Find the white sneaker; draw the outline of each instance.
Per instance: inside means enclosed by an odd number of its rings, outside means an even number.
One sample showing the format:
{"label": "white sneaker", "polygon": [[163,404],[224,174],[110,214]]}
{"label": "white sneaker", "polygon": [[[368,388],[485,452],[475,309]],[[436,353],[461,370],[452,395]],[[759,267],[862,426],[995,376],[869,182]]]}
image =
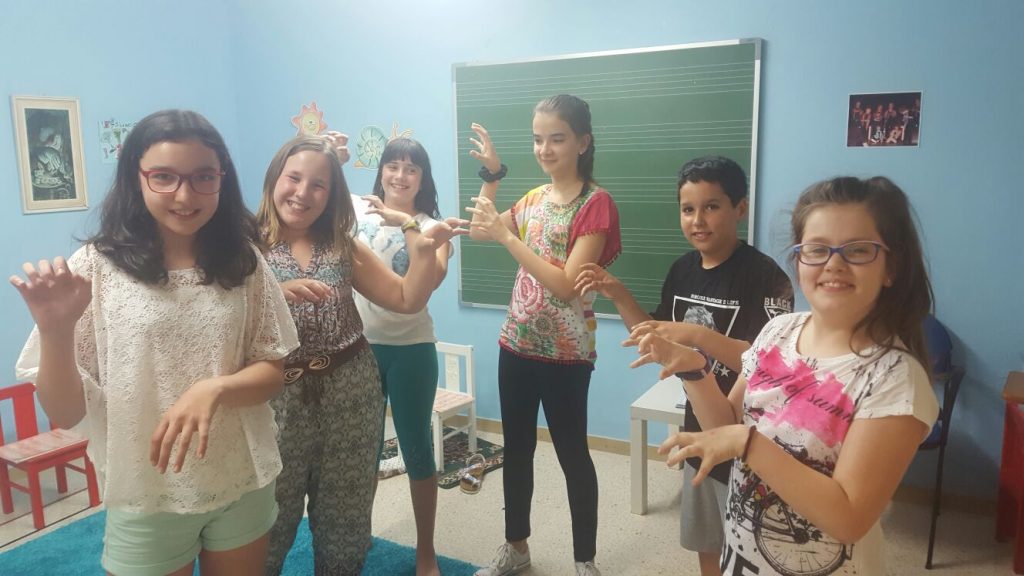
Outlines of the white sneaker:
{"label": "white sneaker", "polygon": [[601,576],[600,572],[592,560],[587,562],[575,562],[576,576]]}
{"label": "white sneaker", "polygon": [[488,567],[478,570],[474,576],[508,576],[520,573],[530,565],[530,555],[528,550],[524,553],[520,553],[510,543],[505,542],[498,548],[494,558]]}

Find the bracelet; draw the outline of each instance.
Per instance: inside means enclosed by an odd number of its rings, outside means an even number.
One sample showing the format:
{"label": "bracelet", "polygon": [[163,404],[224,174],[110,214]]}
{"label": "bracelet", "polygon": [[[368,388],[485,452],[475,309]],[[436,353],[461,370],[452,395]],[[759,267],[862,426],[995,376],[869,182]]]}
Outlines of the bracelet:
{"label": "bracelet", "polygon": [[740,457],[741,462],[746,463],[751,444],[753,439],[756,432],[756,426],[750,426],[748,429],[748,435],[745,443],[744,448]]}
{"label": "bracelet", "polygon": [[499,170],[493,173],[485,166],[482,166],[478,174],[483,181],[489,183],[495,182],[500,180],[506,176],[508,168],[505,164],[501,164]]}
{"label": "bracelet", "polygon": [[683,372],[677,372],[676,376],[682,380],[687,381],[697,381],[701,380],[711,372],[712,368],[712,362],[710,356],[697,347],[692,349],[703,356],[705,360],[705,364],[702,368],[695,370]]}
{"label": "bracelet", "polygon": [[415,218],[411,218],[410,220],[403,224],[400,228],[401,232],[405,232],[411,230],[420,231],[420,224]]}

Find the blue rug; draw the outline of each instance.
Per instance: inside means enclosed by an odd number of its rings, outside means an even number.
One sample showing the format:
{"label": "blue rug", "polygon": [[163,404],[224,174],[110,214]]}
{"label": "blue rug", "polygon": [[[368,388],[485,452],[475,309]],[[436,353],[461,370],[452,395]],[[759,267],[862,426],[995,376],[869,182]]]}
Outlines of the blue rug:
{"label": "blue rug", "polygon": [[[46,576],[58,574],[62,576],[92,576],[104,574],[100,562],[105,516],[105,512],[99,512],[0,554],[0,574],[7,576]],[[374,537],[372,547],[367,557],[362,576],[415,576],[415,549]],[[313,576],[312,542],[307,522],[304,518],[298,530],[295,542],[286,560],[283,576]],[[471,576],[477,568],[465,562],[444,557],[438,557],[441,573],[446,576]]]}

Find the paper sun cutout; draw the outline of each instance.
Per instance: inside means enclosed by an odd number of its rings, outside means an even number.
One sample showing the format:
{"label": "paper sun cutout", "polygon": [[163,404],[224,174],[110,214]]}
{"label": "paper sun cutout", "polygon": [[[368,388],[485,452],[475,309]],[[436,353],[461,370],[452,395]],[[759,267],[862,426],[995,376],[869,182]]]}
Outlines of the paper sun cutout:
{"label": "paper sun cutout", "polygon": [[299,115],[295,116],[291,119],[291,123],[298,128],[297,135],[307,135],[312,136],[320,134],[327,129],[327,125],[323,120],[323,111],[319,110],[314,100],[308,107],[303,104]]}

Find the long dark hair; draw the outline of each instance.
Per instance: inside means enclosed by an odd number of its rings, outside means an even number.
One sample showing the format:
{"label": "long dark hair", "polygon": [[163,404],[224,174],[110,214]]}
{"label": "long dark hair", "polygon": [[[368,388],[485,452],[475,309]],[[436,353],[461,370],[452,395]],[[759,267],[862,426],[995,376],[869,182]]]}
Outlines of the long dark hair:
{"label": "long dark hair", "polygon": [[324,210],[310,228],[310,235],[318,242],[326,243],[347,259],[354,251],[354,242],[351,235],[356,223],[356,217],[349,190],[342,169],[341,163],[329,141],[319,136],[298,136],[285,143],[274,156],[269,165],[264,180],[263,193],[257,215],[258,225],[265,247],[269,249],[283,240],[282,225],[273,200],[274,190],[289,157],[304,151],[314,151],[327,157],[331,175],[328,200]]}
{"label": "long dark hair", "polygon": [[401,137],[394,139],[387,143],[379,161],[378,170],[373,187],[372,193],[384,201],[384,193],[382,185],[382,174],[386,163],[407,158],[422,170],[420,188],[414,200],[414,207],[418,212],[422,212],[435,219],[440,219],[436,186],[433,177],[429,158],[423,146],[417,141],[410,138]]}
{"label": "long dark hair", "polygon": [[592,129],[591,113],[587,102],[575,96],[566,94],[560,94],[545,98],[535,106],[534,113],[551,113],[567,123],[577,137],[590,136],[589,146],[577,159],[577,171],[579,176],[584,183],[584,191],[588,190],[591,185],[596,183],[593,176],[595,151],[595,140]]}
{"label": "long dark hair", "polygon": [[884,244],[889,248],[886,259],[887,271],[892,279],[892,285],[882,288],[874,307],[854,328],[855,333],[863,327],[867,336],[885,349],[903,348],[896,344],[894,337],[898,337],[911,355],[918,359],[927,372],[931,367],[923,331],[923,320],[931,312],[934,298],[910,204],[904,192],[888,178],[879,176],[864,180],[853,177],[840,177],[816,183],[802,193],[794,209],[792,217],[792,236],[794,244],[802,242],[804,226],[808,217],[815,209],[828,205],[860,204],[864,206],[872,217]]}
{"label": "long dark hair", "polygon": [[196,238],[196,265],[200,271],[203,285],[216,283],[227,289],[239,286],[257,267],[257,258],[252,246],[257,240],[254,216],[244,205],[235,168],[223,138],[207,119],[193,111],[171,109],[154,113],[141,120],[130,132],[124,142],[118,163],[114,182],[102,205],[99,232],[88,240],[103,254],[132,276],[146,283],[155,284],[166,282],[168,276],[164,261],[163,244],[156,222],[146,207],[141,186],[140,161],[147,150],[155,144],[166,141],[181,142],[196,140],[216,153],[223,171],[217,209],[211,219],[198,232]]}

